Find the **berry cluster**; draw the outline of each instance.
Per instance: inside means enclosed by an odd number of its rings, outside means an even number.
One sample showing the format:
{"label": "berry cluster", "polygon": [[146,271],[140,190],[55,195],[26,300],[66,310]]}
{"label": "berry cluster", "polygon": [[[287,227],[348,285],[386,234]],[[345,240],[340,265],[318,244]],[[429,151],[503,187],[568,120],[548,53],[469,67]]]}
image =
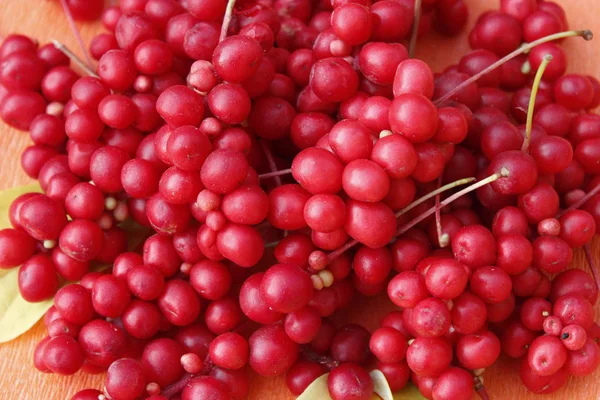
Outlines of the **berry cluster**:
{"label": "berry cluster", "polygon": [[[244,399],[250,388],[248,366],[263,377],[286,373],[289,390],[299,396],[313,380],[328,372],[329,394],[335,400],[369,400],[375,388],[366,368],[375,361],[395,392],[411,380],[428,400],[469,400],[475,389],[487,399],[480,375],[503,353],[522,360],[521,380],[534,393],[551,393],[564,385],[570,375],[585,376],[600,366],[600,326],[594,323],[592,308],[598,297],[598,281],[583,271],[568,269],[575,248],[584,247],[595,275],[589,244],[600,227],[600,117],[589,111],[600,104],[600,84],[594,77],[566,73],[567,59],[558,41],[573,35],[591,39],[590,31],[569,31],[563,9],[552,1],[501,0],[500,10],[482,14],[469,36],[472,51],[438,75],[412,55],[417,37],[435,29],[446,35],[458,34],[466,23],[468,11],[462,0],[324,0],[227,1],[221,0],[126,0],[103,11],[102,22],[109,32],[96,35],[88,49],[98,65],[93,70],[58,43],[41,46],[26,36],[9,35],[0,46],[0,83],[7,91],[0,103],[0,117],[12,127],[29,131],[33,144],[22,153],[21,166],[45,191],[22,195],[10,206],[11,229],[0,230],[0,268],[19,267],[19,291],[28,302],[55,299],[44,320],[49,335],[37,345],[33,361],[39,371],[63,374],[107,371],[104,391],[84,390],[71,399],[83,400]],[[338,327],[328,318],[360,295],[371,296],[385,292],[400,310],[388,314],[373,333],[356,323]],[[139,247],[128,243],[127,224],[133,222],[151,231]],[[82,77],[69,66],[72,58],[88,73]],[[109,264],[111,269],[98,273],[97,264]]]}

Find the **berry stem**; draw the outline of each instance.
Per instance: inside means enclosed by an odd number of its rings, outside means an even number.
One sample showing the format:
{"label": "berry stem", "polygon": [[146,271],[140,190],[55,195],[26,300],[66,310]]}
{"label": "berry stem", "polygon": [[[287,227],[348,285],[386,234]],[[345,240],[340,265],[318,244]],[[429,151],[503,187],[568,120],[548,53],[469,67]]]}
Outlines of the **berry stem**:
{"label": "berry stem", "polygon": [[[264,140],[260,140],[259,142],[267,160],[271,173],[278,173],[277,167],[271,151],[268,145]],[[274,175],[275,180],[277,187],[281,186],[281,179],[279,175]]]}
{"label": "berry stem", "polygon": [[477,393],[482,400],[490,400],[489,396],[486,389],[482,382],[478,376],[474,376],[474,388]]}
{"label": "berry stem", "polygon": [[416,45],[419,29],[420,20],[421,16],[421,6],[422,0],[415,0],[414,11],[414,15],[412,31],[409,46],[409,57],[413,59],[416,48]]}
{"label": "berry stem", "polygon": [[535,102],[539,88],[540,83],[544,73],[548,65],[553,59],[552,55],[546,54],[543,59],[536,73],[532,87],[530,97],[528,108],[526,124],[526,132],[524,140],[522,147],[522,151],[527,153],[530,145],[533,121]]}
{"label": "berry stem", "polygon": [[174,383],[166,387],[161,391],[161,395],[166,397],[169,399],[173,398],[182,392],[187,384],[195,377],[207,375],[212,369],[214,365],[208,355],[202,365],[202,369],[196,374],[191,374],[187,373],[183,375],[181,379]]}
{"label": "berry stem", "polygon": [[566,213],[573,210],[577,209],[583,205],[592,197],[600,192],[600,184],[598,184],[583,197],[578,201],[566,209],[558,213],[556,217],[555,218],[559,218]]}
{"label": "berry stem", "polygon": [[448,100],[454,95],[467,86],[477,81],[482,76],[494,70],[510,60],[529,51],[533,48],[544,43],[569,37],[580,36],[587,41],[591,40],[593,37],[593,33],[589,30],[574,30],[572,31],[566,31],[546,36],[530,43],[525,44],[489,66],[483,70],[463,82],[440,98],[435,101],[435,104],[441,104]]}
{"label": "berry stem", "polygon": [[352,240],[350,241],[349,241],[343,246],[332,252],[327,255],[327,261],[326,265],[330,263],[347,250],[348,250],[358,243],[358,241],[356,240]]}
{"label": "berry stem", "polygon": [[598,271],[598,267],[594,260],[590,244],[589,246],[589,243],[584,245],[584,250],[586,258],[597,287],[597,289],[600,289],[600,277]]}
{"label": "berry stem", "polygon": [[[431,192],[415,201],[405,208],[397,212],[394,216],[397,218],[406,213],[418,205],[443,192],[461,185],[473,182],[476,180],[473,176],[469,178],[464,178],[445,185]],[[349,241],[343,246],[328,254],[326,264],[330,263],[346,251],[359,243],[356,239]],[[440,209],[445,206],[446,200],[428,211],[434,212],[436,208]],[[440,244],[445,243],[449,240],[442,237],[440,239]],[[499,179],[497,177],[493,180]],[[452,201],[456,198],[455,196]]]}
{"label": "berry stem", "polygon": [[[444,207],[452,202],[458,198],[477,189],[497,180],[502,177],[508,175],[508,170],[506,173],[498,174],[494,174],[478,182],[473,184],[454,194],[446,199],[440,203],[440,207]],[[436,211],[437,206],[434,206],[425,212],[403,226],[396,231],[396,236],[402,235],[415,226],[424,220]]]}
{"label": "berry stem", "polygon": [[460,186],[470,183],[475,182],[477,178],[471,177],[465,178],[452,182],[440,187],[439,188],[416,200],[409,205],[403,209],[396,212],[395,216],[397,218],[411,210],[417,206],[437,195],[454,188]]}
{"label": "berry stem", "polygon": [[89,76],[98,77],[98,75],[82,60],[68,48],[63,44],[56,40],[52,40],[53,45],[60,51],[64,54],[71,60],[77,64],[80,68],[86,72]]}
{"label": "berry stem", "polygon": [[[436,228],[437,232],[438,242],[441,248],[447,247],[449,239],[447,234],[443,234],[442,230],[441,219],[440,195],[440,193],[437,193],[435,197],[435,205],[436,209],[435,212]],[[442,177],[440,176],[437,183],[438,189],[441,187]]]}
{"label": "berry stem", "polygon": [[292,171],[291,169],[284,169],[286,170],[281,170],[267,173],[258,175],[258,178],[261,179],[266,179],[274,177],[276,177],[289,174],[293,172]]}
{"label": "berry stem", "polygon": [[70,27],[83,53],[87,63],[87,68],[91,69],[93,64],[91,59],[87,51],[86,47],[78,29],[75,22],[70,9],[67,4],[66,0],[60,0],[63,10],[65,14]]}
{"label": "berry stem", "polygon": [[194,375],[186,373],[180,380],[168,386],[161,391],[161,395],[166,397],[170,399],[177,395],[181,393],[185,387],[194,376]]}
{"label": "berry stem", "polygon": [[231,22],[233,14],[233,12],[236,2],[236,0],[229,0],[227,4],[226,10],[223,21],[220,34],[219,42],[223,41],[227,36],[229,26]]}
{"label": "berry stem", "polygon": [[275,242],[270,242],[265,244],[264,247],[265,248],[272,248],[276,247],[279,243],[281,241],[273,241]]}

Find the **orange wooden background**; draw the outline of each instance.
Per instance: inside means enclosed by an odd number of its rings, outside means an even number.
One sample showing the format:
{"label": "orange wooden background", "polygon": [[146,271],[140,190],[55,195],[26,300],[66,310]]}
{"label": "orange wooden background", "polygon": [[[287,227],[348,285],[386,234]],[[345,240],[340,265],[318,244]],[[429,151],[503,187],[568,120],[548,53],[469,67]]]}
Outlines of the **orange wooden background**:
{"label": "orange wooden background", "polygon": [[[0,346],[0,400],[59,400],[68,399],[79,389],[92,387],[101,388],[103,377],[80,374],[69,377],[42,374],[35,370],[32,363],[32,355],[35,344],[46,333],[43,324],[39,322],[30,332],[11,342]],[[15,32],[27,34],[45,43],[52,39],[58,39],[79,54],[78,47],[56,0],[0,0],[0,37]],[[600,0],[555,0],[566,9],[571,27],[577,29],[590,28],[597,34],[599,38],[589,44],[578,38],[566,40],[565,45],[569,58],[569,70],[600,77],[600,55],[598,43],[600,39]],[[28,135],[11,129],[0,123],[0,190],[31,182],[19,167],[19,154],[30,142]],[[540,397],[532,395],[519,383],[517,363],[503,359],[485,373],[485,384],[493,400],[530,400]],[[417,55],[440,69],[458,60],[468,49],[465,35],[451,39],[435,37],[426,39],[419,42]],[[572,378],[565,389],[544,398],[554,400],[600,400],[600,370],[593,375],[585,378]],[[390,307],[383,297],[367,301],[351,309],[357,313],[335,316],[338,321],[359,320],[374,328]],[[250,400],[283,400],[294,399],[287,390],[282,378],[265,379],[256,377],[252,384]],[[499,0],[465,0],[471,11],[470,25],[472,25],[476,16],[486,9],[497,8]],[[94,33],[100,30],[99,24],[79,25],[87,44]],[[586,262],[579,251],[573,265],[586,269]],[[595,254],[600,254],[600,240],[595,242]],[[596,305],[596,316],[600,317],[600,305]]]}

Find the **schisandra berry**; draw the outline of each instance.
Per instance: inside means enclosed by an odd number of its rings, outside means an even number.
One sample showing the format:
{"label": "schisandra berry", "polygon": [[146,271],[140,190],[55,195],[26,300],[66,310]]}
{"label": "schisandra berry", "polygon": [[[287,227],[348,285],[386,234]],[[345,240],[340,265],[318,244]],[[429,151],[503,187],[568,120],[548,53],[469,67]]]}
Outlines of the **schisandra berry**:
{"label": "schisandra berry", "polygon": [[[600,84],[595,78],[569,72],[566,48],[549,39],[591,35],[590,31],[568,31],[565,11],[556,3],[531,0],[501,0],[499,8],[480,15],[469,35],[470,52],[436,76],[428,63],[413,57],[416,40],[433,28],[445,35],[456,35],[467,23],[468,5],[459,0],[333,2],[325,7],[298,0],[233,6],[222,0],[122,0],[119,6],[107,8],[100,19],[108,30],[91,40],[89,52],[99,65],[89,72],[62,44],[39,45],[23,35],[9,35],[0,47],[1,116],[10,126],[29,131],[33,144],[20,155],[25,174],[38,180],[45,194],[21,195],[8,210],[13,229],[0,230],[0,268],[19,268],[18,283],[22,298],[31,302],[55,299],[44,320],[49,334],[35,349],[34,364],[40,371],[67,374],[108,368],[104,395],[92,389],[75,394],[74,400],[107,396],[115,400],[212,398],[242,400],[251,389],[246,365],[264,377],[286,373],[286,383],[294,395],[300,395],[311,382],[328,371],[328,393],[334,400],[370,400],[375,386],[365,366],[373,354],[393,391],[402,389],[410,378],[426,398],[469,400],[474,389],[484,394],[479,375],[501,355],[523,359],[520,375],[525,386],[534,393],[551,393],[563,387],[569,375],[588,376],[600,363],[593,309],[599,294],[589,245],[600,226],[598,168],[600,118],[591,111],[600,103]],[[388,298],[403,311],[392,312],[372,331],[354,323],[337,327],[327,318],[361,295],[372,296],[387,290]],[[77,19],[98,19],[104,3],[66,0],[67,9]],[[127,252],[130,220],[151,230],[140,247]],[[584,247],[593,274],[568,268],[578,247]],[[69,66],[72,57],[90,76],[79,77]],[[114,265],[110,273],[92,272],[97,263]],[[274,247],[275,263],[268,264],[268,247]],[[81,282],[59,288],[62,279]],[[246,325],[244,315],[260,326]]]}

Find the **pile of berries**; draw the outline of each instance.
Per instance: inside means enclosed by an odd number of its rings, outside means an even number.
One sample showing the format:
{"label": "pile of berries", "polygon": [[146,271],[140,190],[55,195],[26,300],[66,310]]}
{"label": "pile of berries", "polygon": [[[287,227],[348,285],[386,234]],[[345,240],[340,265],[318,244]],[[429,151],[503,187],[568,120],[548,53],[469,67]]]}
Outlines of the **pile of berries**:
{"label": "pile of berries", "polygon": [[[394,392],[412,381],[426,398],[436,400],[469,400],[475,390],[486,399],[481,374],[503,354],[522,360],[520,375],[525,386],[534,393],[550,393],[564,386],[570,376],[588,375],[600,365],[600,327],[594,322],[593,307],[598,298],[598,279],[570,266],[575,248],[585,247],[592,272],[597,272],[588,247],[600,224],[600,117],[590,111],[600,104],[600,83],[593,77],[566,73],[567,59],[559,41],[572,35],[591,39],[590,31],[569,31],[564,9],[552,1],[502,0],[499,9],[481,15],[468,38],[473,50],[442,72],[434,74],[425,62],[411,57],[417,37],[433,29],[450,36],[463,30],[469,12],[462,0],[239,0],[121,0],[120,6],[104,9],[101,19],[108,32],[94,37],[88,52],[99,62],[82,76],[70,67],[72,53],[59,44],[42,45],[23,35],[7,36],[0,48],[1,117],[7,124],[30,133],[33,144],[22,153],[21,164],[27,175],[38,180],[44,193],[24,193],[10,206],[11,229],[0,230],[0,268],[19,267],[19,290],[26,301],[55,300],[44,319],[49,335],[37,345],[33,363],[43,373],[107,372],[103,391],[88,389],[73,395],[72,400],[245,399],[250,389],[250,369],[264,377],[286,373],[287,386],[295,396],[327,371],[329,392],[333,400],[369,400],[375,390],[367,369],[381,369]],[[328,317],[360,297],[386,293],[399,310],[389,313],[373,333],[356,323],[337,327]],[[134,224],[148,229],[142,245],[128,243],[128,229]]]}

